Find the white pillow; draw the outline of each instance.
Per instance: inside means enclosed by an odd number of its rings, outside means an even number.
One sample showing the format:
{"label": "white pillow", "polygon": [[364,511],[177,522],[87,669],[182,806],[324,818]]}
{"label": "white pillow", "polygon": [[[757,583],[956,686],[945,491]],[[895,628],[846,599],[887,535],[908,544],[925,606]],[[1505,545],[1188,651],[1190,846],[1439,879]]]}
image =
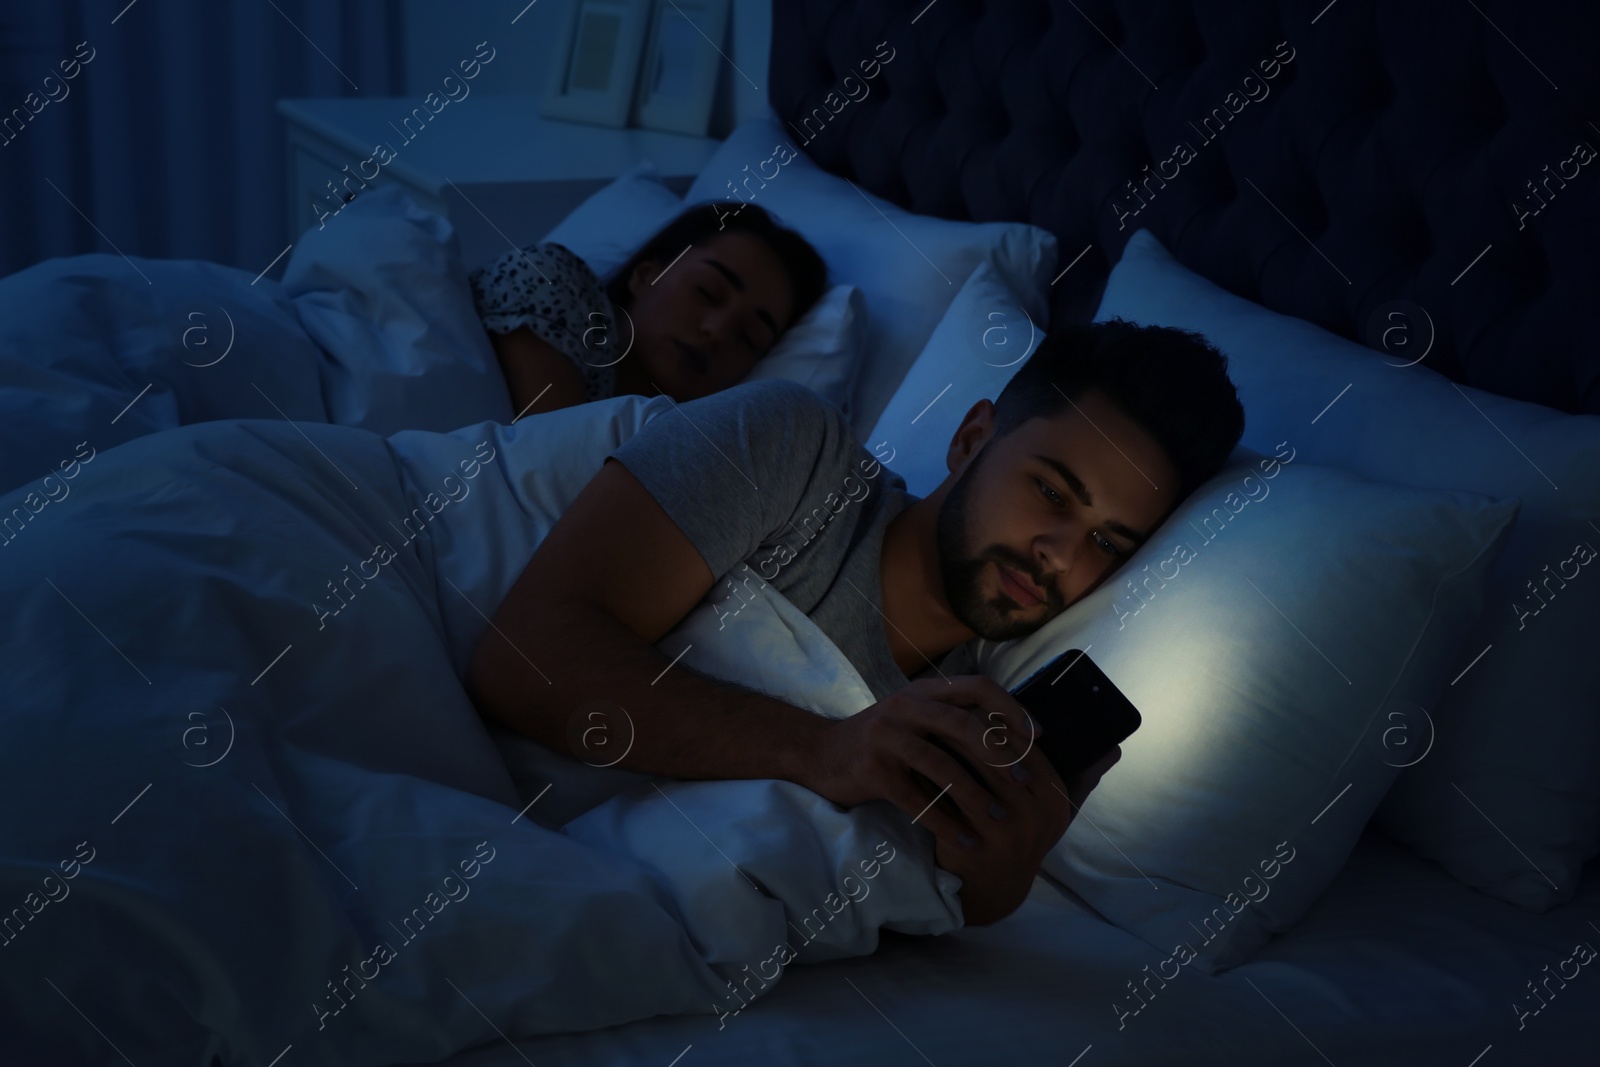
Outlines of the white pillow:
{"label": "white pillow", "polygon": [[963,283],[981,259],[991,259],[1000,275],[1018,291],[1046,291],[1056,265],[1056,240],[1046,231],[1028,224],[958,222],[913,214],[819,168],[803,153],[769,109],[769,115],[748,120],[736,128],[689,189],[689,200],[740,199],[759,205],[807,238],[823,256],[835,281],[860,287],[872,319],[868,339],[871,357],[861,369],[850,421],[856,434],[863,437],[876,422]]}
{"label": "white pillow", "polygon": [[1592,557],[1600,536],[1600,417],[1565,413],[1458,385],[1414,362],[1426,348],[1426,316],[1378,319],[1395,354],[1385,355],[1229,294],[1179,265],[1148,232],[1134,234],[1109,280],[1098,315],[1199,330],[1224,352],[1248,416],[1242,444],[1260,450],[1289,437],[1304,459],[1407,485],[1467,490],[1523,500],[1523,511],[1492,575],[1487,612],[1452,664],[1443,697],[1393,719],[1389,760],[1407,768],[1379,812],[1378,825],[1469,885],[1532,910],[1545,910],[1573,897],[1583,864],[1600,850],[1600,656],[1595,655],[1600,583]]}
{"label": "white pillow", "polygon": [[541,243],[555,242],[577,254],[602,279],[624,263],[645,241],[684,210],[686,204],[662,182],[659,172],[653,163],[645,160],[593,194],[569,213],[558,225],[542,238]]}
{"label": "white pillow", "polygon": [[866,349],[869,321],[865,300],[855,286],[837,285],[829,289],[813,308],[785,333],[771,351],[759,361],[740,383],[772,378],[783,378],[807,386],[834,402],[848,417],[851,412],[852,394]]}
{"label": "white pillow", "polygon": [[[865,348],[868,325],[865,302],[853,286],[837,285],[829,289],[742,381],[779,377],[806,385],[835,403],[848,414],[856,378]],[[646,160],[586,199],[542,240],[566,246],[604,279],[622,265],[637,249],[688,206],[664,185],[656,168]]]}
{"label": "white pillow", "polygon": [[1043,866],[1045,873],[1069,886],[1108,919],[1166,953],[1209,972],[1242,963],[1274,933],[1295,923],[1335,877],[1399,770],[1381,758],[1388,711],[1409,701],[1430,702],[1455,671],[1465,634],[1482,610],[1487,574],[1517,512],[1517,503],[1467,493],[1409,490],[1306,464],[1296,450],[1304,425],[1268,459],[1241,449],[1223,472],[1193,493],[1115,576],[1031,636],[1002,644],[979,640],[970,649],[981,671],[1011,689],[1067,648],[1085,650],[1140,711],[1144,720]]}
{"label": "white pillow", "polygon": [[1044,337],[1043,320],[1046,309],[1038,290],[1017,291],[985,260],[974,269],[866,439],[870,442],[888,442],[894,450],[893,470],[905,479],[908,493],[922,498],[932,494],[949,474],[946,457],[951,441],[968,410],[980,399],[995,399]]}

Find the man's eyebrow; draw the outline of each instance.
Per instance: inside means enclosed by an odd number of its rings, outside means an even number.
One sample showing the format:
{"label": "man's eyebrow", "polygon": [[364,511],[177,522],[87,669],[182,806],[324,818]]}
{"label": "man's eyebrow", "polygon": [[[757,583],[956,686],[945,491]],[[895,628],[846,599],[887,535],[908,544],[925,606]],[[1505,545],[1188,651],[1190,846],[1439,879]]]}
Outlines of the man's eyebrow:
{"label": "man's eyebrow", "polygon": [[[1085,506],[1093,506],[1093,499],[1083,482],[1072,470],[1055,458],[1041,454],[1035,454],[1033,458],[1051,467],[1062,479],[1076,498]],[[1138,545],[1142,545],[1148,538],[1148,534],[1138,532],[1118,520],[1107,520],[1103,525],[1109,530]]]}
{"label": "man's eyebrow", "polygon": [[[719,260],[708,257],[703,261],[720,272],[737,292],[743,293],[747,287],[741,276]],[[755,313],[757,317],[767,325],[775,338],[781,332],[774,317],[764,308],[757,307]]]}

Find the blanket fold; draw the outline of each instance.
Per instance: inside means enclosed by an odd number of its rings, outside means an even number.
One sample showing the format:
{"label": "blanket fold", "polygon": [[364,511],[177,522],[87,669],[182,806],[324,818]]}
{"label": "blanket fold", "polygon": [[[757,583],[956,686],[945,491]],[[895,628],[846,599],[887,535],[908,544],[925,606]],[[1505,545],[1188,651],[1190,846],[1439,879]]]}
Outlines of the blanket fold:
{"label": "blanket fold", "polygon": [[[843,810],[784,782],[672,782],[617,776],[573,808],[584,813],[561,832],[522,813],[527,795],[460,685],[460,671],[491,610],[564,506],[617,444],[667,404],[631,396],[507,425],[382,437],[356,428],[250,421],[190,425],[129,442],[84,464],[71,493],[0,549],[0,594],[9,608],[0,666],[6,689],[0,735],[11,799],[0,810],[0,1062],[100,1062],[113,1044],[136,1062],[268,1063],[292,1044],[293,1062],[354,1065],[421,1061],[500,1038],[595,1028],[666,1013],[728,1013],[772,986],[787,963],[872,951],[880,927],[935,934],[960,925],[957,878],[933,868],[930,835],[888,804]],[[740,614],[746,651],[790,643],[794,685],[831,678],[817,702],[838,715],[860,710],[864,689],[840,652],[774,604]],[[716,621],[698,608],[678,634]]]}
{"label": "blanket fold", "polygon": [[396,185],[361,196],[322,230],[309,230],[292,246],[282,283],[214,263],[97,254],[51,259],[0,281],[0,493],[31,482],[42,496],[60,492],[61,468],[81,444],[97,450],[176,426],[221,419],[283,419],[354,426],[385,434],[404,429],[447,431],[473,421],[512,418],[509,393],[475,308],[451,223],[422,209]]}

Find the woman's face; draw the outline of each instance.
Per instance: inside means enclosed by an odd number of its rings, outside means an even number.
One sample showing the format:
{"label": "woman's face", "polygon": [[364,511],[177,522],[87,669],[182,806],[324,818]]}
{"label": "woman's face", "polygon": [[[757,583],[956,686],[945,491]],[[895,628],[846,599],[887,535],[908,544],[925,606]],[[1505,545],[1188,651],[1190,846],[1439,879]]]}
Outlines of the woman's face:
{"label": "woman's face", "polygon": [[[739,382],[772,347],[788,322],[794,303],[785,269],[765,241],[744,232],[725,232],[694,245],[674,261],[639,263],[628,279],[631,301],[625,312],[634,329],[631,370],[618,366],[624,376],[643,377],[641,393],[654,396],[651,385],[682,402],[723,390]],[[628,326],[619,324],[625,336]]]}

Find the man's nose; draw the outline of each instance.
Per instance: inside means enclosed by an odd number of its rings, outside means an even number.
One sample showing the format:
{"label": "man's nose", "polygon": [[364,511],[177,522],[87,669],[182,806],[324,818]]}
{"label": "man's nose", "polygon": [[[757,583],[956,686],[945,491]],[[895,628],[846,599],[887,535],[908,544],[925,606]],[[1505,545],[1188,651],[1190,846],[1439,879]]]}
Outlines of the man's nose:
{"label": "man's nose", "polygon": [[1072,543],[1071,534],[1064,531],[1051,531],[1036,538],[1032,560],[1035,574],[1043,577],[1040,585],[1048,591],[1055,589],[1058,593],[1062,577],[1070,573],[1076,561],[1076,551]]}

